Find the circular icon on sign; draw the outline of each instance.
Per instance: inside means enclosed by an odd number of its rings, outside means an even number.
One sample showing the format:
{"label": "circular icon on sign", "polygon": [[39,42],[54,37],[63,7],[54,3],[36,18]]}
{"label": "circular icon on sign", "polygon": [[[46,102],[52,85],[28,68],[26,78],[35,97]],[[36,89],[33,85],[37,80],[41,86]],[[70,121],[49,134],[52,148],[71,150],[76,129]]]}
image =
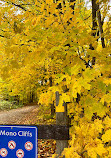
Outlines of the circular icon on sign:
{"label": "circular icon on sign", "polygon": [[16,145],[16,143],[12,140],[8,142],[8,147],[11,149],[15,149]]}
{"label": "circular icon on sign", "polygon": [[18,149],[16,152],[16,156],[19,158],[23,158],[24,156],[24,151],[22,149]]}
{"label": "circular icon on sign", "polygon": [[0,154],[2,157],[6,157],[8,153],[7,149],[3,148],[0,150]]}
{"label": "circular icon on sign", "polygon": [[25,143],[25,149],[29,151],[33,149],[33,144],[29,141]]}

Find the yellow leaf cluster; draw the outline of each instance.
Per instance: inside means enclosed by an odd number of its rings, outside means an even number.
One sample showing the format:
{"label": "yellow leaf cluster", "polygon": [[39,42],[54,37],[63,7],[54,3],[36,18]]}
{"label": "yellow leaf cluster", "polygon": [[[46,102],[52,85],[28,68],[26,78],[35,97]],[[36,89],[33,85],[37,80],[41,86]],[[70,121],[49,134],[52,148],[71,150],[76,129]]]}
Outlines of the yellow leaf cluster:
{"label": "yellow leaf cluster", "polygon": [[56,106],[56,112],[64,112],[64,108],[63,103],[66,102],[70,102],[70,97],[66,94],[64,93],[63,92],[61,97],[60,95],[59,104],[60,105]]}
{"label": "yellow leaf cluster", "polygon": [[107,142],[111,141],[111,129],[110,129],[106,131],[105,134],[102,135],[102,140],[103,142]]}
{"label": "yellow leaf cluster", "polygon": [[51,97],[50,93],[43,93],[40,95],[39,102],[41,105],[45,105],[48,106],[51,101]]}

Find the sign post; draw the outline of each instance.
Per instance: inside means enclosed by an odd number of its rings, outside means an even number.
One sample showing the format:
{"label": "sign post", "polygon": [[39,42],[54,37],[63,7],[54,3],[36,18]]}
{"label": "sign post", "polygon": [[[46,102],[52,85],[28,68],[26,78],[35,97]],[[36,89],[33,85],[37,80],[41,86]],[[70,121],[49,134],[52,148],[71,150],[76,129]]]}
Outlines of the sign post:
{"label": "sign post", "polygon": [[31,158],[29,157],[37,158],[37,127],[33,126],[21,126],[13,125],[15,126],[7,125],[0,125],[0,158],[6,157],[7,158],[12,158],[10,157],[19,158]]}

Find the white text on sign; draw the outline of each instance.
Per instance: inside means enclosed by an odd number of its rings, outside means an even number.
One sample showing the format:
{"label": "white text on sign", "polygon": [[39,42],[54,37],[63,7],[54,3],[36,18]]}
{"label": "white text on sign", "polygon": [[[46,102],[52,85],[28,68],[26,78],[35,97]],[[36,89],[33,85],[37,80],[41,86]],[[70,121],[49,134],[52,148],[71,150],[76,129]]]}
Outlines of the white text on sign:
{"label": "white text on sign", "polygon": [[24,131],[12,132],[8,132],[4,130],[0,130],[0,135],[11,136],[18,136],[16,135],[21,136],[28,137],[32,137],[32,133],[29,131]]}

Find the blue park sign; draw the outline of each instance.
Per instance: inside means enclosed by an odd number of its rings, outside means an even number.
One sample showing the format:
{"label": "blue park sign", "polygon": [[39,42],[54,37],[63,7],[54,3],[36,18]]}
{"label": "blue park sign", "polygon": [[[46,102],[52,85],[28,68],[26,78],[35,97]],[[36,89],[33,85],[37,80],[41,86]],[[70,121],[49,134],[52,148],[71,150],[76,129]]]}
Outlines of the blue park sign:
{"label": "blue park sign", "polygon": [[6,157],[7,158],[37,158],[37,127],[33,126],[21,126],[13,125],[15,126],[5,125],[0,126],[0,158]]}

